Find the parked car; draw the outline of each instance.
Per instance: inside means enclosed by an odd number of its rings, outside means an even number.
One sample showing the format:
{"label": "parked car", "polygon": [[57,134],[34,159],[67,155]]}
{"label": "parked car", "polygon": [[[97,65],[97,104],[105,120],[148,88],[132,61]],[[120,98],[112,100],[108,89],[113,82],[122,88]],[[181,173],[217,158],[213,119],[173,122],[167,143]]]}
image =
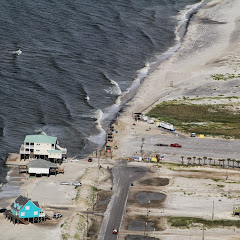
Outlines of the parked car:
{"label": "parked car", "polygon": [[79,162],[79,159],[71,159],[70,162]]}
{"label": "parked car", "polygon": [[57,218],[55,219],[60,218],[62,217],[62,214],[60,213],[54,213],[53,216],[53,218]]}
{"label": "parked car", "polygon": [[75,182],[71,184],[74,186],[82,186],[82,183],[80,182]]}
{"label": "parked car", "polygon": [[60,185],[70,185],[70,183],[66,181],[62,181],[61,183],[60,181]]}
{"label": "parked car", "polygon": [[4,213],[7,209],[6,208],[2,208],[1,210],[0,208],[0,213]]}
{"label": "parked car", "polygon": [[88,162],[92,162],[92,158],[88,158]]}
{"label": "parked car", "polygon": [[190,137],[191,136],[192,137],[196,137],[196,133],[191,133]]}
{"label": "parked car", "polygon": [[156,146],[168,146],[170,145],[166,144],[158,143],[160,144],[156,144]]}
{"label": "parked car", "polygon": [[63,158],[62,163],[68,163],[68,160],[65,158]]}
{"label": "parked car", "polygon": [[117,234],[118,232],[118,230],[117,229],[113,229],[113,234]]}
{"label": "parked car", "polygon": [[181,148],[183,146],[177,143],[173,143],[175,144],[170,144],[170,147],[176,147]]}

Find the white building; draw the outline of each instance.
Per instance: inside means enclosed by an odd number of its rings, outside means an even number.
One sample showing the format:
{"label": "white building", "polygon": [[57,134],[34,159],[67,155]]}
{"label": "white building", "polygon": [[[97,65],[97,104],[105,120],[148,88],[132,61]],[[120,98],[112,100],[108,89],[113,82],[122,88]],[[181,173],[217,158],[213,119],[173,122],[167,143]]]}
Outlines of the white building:
{"label": "white building", "polygon": [[57,174],[57,168],[58,170],[57,164],[44,160],[40,159],[36,160],[33,160],[28,163],[30,164],[27,164],[28,172],[31,175],[44,175]]}
{"label": "white building", "polygon": [[44,135],[26,135],[24,142],[24,144],[22,144],[20,149],[21,159],[39,159],[37,158],[43,159],[47,159],[53,161],[58,161],[62,160],[63,157],[66,157],[67,151],[67,149],[63,148],[60,147],[57,143],[57,137],[55,137]]}

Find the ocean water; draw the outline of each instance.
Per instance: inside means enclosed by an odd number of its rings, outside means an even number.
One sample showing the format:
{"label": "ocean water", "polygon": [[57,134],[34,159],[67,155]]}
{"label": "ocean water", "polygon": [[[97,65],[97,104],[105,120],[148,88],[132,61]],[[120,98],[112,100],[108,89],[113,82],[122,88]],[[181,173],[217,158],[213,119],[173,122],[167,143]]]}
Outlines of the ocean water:
{"label": "ocean water", "polygon": [[120,99],[126,93],[137,87],[153,65],[166,58],[179,47],[184,30],[184,26],[180,31],[178,26],[186,24],[190,16],[199,6],[200,0],[104,0],[66,1],[48,0],[44,1],[28,0],[1,0],[0,27],[0,135],[0,183],[5,182],[7,170],[4,166],[4,162],[9,152],[18,152],[26,134],[33,134],[44,132],[49,135],[58,137],[61,146],[68,148],[69,156],[85,156],[105,143],[105,132],[108,126],[122,106]]}

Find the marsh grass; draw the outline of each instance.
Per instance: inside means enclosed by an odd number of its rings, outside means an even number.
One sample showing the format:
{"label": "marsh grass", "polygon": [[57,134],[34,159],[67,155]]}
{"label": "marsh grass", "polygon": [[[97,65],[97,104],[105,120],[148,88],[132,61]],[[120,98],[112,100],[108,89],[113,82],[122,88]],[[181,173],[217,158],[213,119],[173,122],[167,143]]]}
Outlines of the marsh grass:
{"label": "marsh grass", "polygon": [[178,129],[188,133],[194,132],[198,134],[201,134],[217,136],[223,136],[226,138],[240,138],[240,111],[234,111],[229,108],[229,105],[223,104],[217,104],[213,105],[207,104],[194,104],[172,101],[170,102],[164,102],[156,106],[156,107],[149,111],[147,115],[150,117],[158,119],[162,121],[170,122],[172,124]]}
{"label": "marsh grass", "polygon": [[215,80],[222,80],[227,81],[225,80],[240,78],[240,74],[233,74],[227,73],[225,74],[215,74],[211,75],[211,78]]}
{"label": "marsh grass", "polygon": [[168,222],[172,227],[183,228],[187,228],[200,226],[204,225],[204,227],[209,228],[228,227],[234,227],[240,228],[240,220],[208,220],[200,218],[184,217],[168,217]]}

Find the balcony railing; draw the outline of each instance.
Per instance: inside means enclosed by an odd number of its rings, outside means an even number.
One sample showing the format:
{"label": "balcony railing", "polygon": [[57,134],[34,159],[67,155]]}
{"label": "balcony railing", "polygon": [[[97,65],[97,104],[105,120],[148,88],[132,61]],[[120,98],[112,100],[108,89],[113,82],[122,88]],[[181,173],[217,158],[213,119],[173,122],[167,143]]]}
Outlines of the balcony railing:
{"label": "balcony railing", "polygon": [[39,217],[45,217],[45,213],[43,212],[39,212]]}

